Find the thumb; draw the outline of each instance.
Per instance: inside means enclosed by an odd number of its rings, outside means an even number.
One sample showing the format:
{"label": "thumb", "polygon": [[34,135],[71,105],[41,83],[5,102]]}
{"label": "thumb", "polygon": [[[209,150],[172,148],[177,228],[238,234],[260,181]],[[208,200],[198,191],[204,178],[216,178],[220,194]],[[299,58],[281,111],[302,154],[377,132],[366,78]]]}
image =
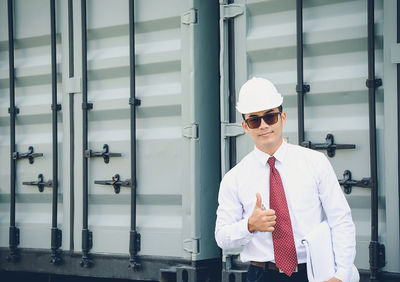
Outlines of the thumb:
{"label": "thumb", "polygon": [[257,197],[256,204],[256,208],[262,209],[262,199],[260,193],[256,193],[256,199]]}

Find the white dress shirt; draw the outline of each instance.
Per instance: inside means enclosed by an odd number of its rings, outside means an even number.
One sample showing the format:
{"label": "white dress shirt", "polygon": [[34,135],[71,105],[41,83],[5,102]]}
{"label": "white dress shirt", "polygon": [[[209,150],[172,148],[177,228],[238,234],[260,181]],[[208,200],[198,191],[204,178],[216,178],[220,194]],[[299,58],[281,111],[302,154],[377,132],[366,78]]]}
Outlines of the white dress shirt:
{"label": "white dress shirt", "polygon": [[[331,165],[325,155],[316,151],[283,142],[274,155],[276,159],[275,166],[281,177],[286,196],[293,230],[296,249],[299,264],[306,262],[306,253],[301,241],[303,237],[326,218],[331,228],[334,253],[337,266],[335,277],[343,281],[350,281],[355,254],[355,227],[351,216],[351,212]],[[217,244],[223,249],[229,249],[244,246],[241,256],[242,261],[274,262],[274,255],[272,237],[272,232],[257,232],[249,233],[248,228],[248,219],[253,212],[256,201],[256,193],[260,193],[265,208],[269,210],[269,178],[270,170],[267,162],[269,155],[255,148],[224,176],[220,186],[215,234]]]}

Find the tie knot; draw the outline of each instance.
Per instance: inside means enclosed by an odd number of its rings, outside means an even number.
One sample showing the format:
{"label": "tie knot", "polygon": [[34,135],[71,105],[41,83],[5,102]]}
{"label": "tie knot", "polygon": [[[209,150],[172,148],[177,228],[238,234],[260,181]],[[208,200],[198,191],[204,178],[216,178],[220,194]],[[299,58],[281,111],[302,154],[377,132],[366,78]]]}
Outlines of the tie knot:
{"label": "tie knot", "polygon": [[269,161],[267,161],[270,167],[270,168],[274,168],[275,164],[275,160],[276,160],[274,156],[272,156],[267,160]]}

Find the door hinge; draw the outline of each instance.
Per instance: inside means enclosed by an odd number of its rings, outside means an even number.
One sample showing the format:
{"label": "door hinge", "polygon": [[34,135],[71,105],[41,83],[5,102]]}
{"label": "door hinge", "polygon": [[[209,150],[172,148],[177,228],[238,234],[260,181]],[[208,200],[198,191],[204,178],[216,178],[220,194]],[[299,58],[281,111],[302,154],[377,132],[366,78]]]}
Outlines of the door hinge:
{"label": "door hinge", "polygon": [[233,18],[243,14],[245,10],[245,5],[243,4],[223,4],[225,5],[220,5],[220,18],[225,19]]}
{"label": "door hinge", "polygon": [[191,139],[198,139],[199,137],[199,128],[198,124],[193,123],[183,127],[183,131],[182,133],[184,137]]}
{"label": "door hinge", "polygon": [[369,247],[370,266],[376,267],[378,268],[382,268],[386,265],[385,256],[385,246],[382,244],[376,241],[371,241]]}
{"label": "door hinge", "polygon": [[80,93],[82,90],[81,77],[71,77],[66,80],[65,92],[68,93]]}
{"label": "door hinge", "polygon": [[184,24],[188,25],[197,23],[197,10],[193,9],[190,10],[186,12],[181,15],[181,23]]}
{"label": "door hinge", "polygon": [[245,133],[240,123],[232,123],[222,122],[221,125],[221,133],[224,138],[240,136],[240,135],[244,135]]}
{"label": "door hinge", "polygon": [[183,241],[183,247],[186,252],[195,253],[193,254],[198,254],[199,252],[199,243],[200,243],[199,239],[187,239]]}

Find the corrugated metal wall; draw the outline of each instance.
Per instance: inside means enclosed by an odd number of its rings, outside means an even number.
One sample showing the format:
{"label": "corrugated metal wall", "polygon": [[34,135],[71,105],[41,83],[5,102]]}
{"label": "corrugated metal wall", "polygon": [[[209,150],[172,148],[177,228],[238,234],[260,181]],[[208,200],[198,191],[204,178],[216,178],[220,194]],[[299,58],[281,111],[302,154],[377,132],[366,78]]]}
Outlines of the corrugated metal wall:
{"label": "corrugated metal wall", "polygon": [[[219,175],[229,167],[229,136],[240,134],[238,127],[219,127],[218,70],[217,45],[218,29],[213,24],[218,18],[216,6],[212,1],[159,0],[137,0],[135,6],[136,28],[136,88],[141,104],[137,109],[137,182],[138,186],[137,227],[142,236],[140,256],[173,257],[196,260],[216,258],[220,255],[213,238],[213,228]],[[305,139],[317,143],[324,143],[327,133],[332,133],[337,144],[355,144],[357,149],[337,150],[334,158],[329,158],[340,180],[344,170],[350,170],[354,180],[370,176],[368,130],[368,93],[365,83],[367,76],[367,25],[366,0],[306,0],[304,4],[304,80],[312,89],[305,96]],[[97,180],[110,180],[117,172],[123,181],[130,178],[129,119],[129,74],[128,1],[87,0],[88,44],[88,98],[93,107],[89,112],[89,148],[98,152],[108,143],[111,152],[123,154],[106,164],[102,158],[89,158],[89,228],[93,233],[93,254],[128,254],[130,219],[130,188],[122,187],[118,195],[112,187],[93,183]],[[17,151],[24,154],[33,145],[35,152],[44,153],[31,164],[25,159],[17,161],[16,223],[21,232],[20,248],[50,249],[52,187],[39,194],[37,187],[22,185],[22,181],[35,181],[41,172],[46,181],[52,178],[50,19],[50,5],[48,0],[15,0],[15,50],[16,104],[20,111],[16,119],[16,135]],[[288,119],[284,133],[290,143],[297,143],[296,52],[295,0],[236,0],[234,4],[244,4],[243,13],[234,18],[234,76],[236,93],[244,82],[253,76],[263,76],[271,79],[285,96],[284,106]],[[74,79],[69,79],[67,1],[57,0],[58,101],[63,106],[58,115],[59,173],[58,227],[63,233],[62,250],[81,251],[82,205],[82,164],[81,35],[80,0],[74,0]],[[394,28],[393,19],[386,16],[393,8],[385,7],[385,22],[383,15],[384,1],[378,0],[375,5],[376,47],[376,76],[384,79],[384,86],[377,90],[378,162],[380,191],[379,214],[380,239],[387,245],[388,271],[398,272],[398,235],[398,225],[385,222],[395,219],[392,210],[397,212],[392,177],[397,163],[390,159],[391,154],[389,132],[395,129],[388,113],[395,100],[395,94],[386,90],[388,62],[384,57],[383,42]],[[8,249],[10,209],[10,137],[7,0],[0,0],[0,177],[0,246],[3,251]],[[356,266],[368,270],[368,247],[370,240],[370,189],[353,187],[353,193],[347,196],[357,228],[357,249]],[[229,70],[226,54],[226,21],[221,21],[221,122],[229,123],[227,74]],[[70,183],[70,93],[75,96],[74,111],[74,183]],[[251,139],[240,135],[235,142],[236,160],[240,160],[252,147]],[[218,140],[221,136],[223,147],[220,167]],[[241,122],[241,116],[236,113],[236,122]],[[75,209],[70,213],[73,200]]]}
{"label": "corrugated metal wall", "polygon": [[[136,1],[136,97],[142,101],[137,110],[137,157],[138,213],[137,224],[142,237],[141,255],[184,256],[182,245],[183,232],[182,219],[182,184],[178,181],[182,176],[183,162],[181,119],[181,56],[180,17],[184,8],[183,1],[178,1],[159,10],[153,9],[160,4],[153,1]],[[101,151],[104,144],[109,144],[110,152],[121,153],[122,157],[111,158],[110,163],[105,165],[103,158],[90,158],[89,166],[89,229],[93,231],[93,252],[126,253],[129,240],[130,206],[130,188],[122,187],[119,195],[115,194],[112,186],[94,184],[94,180],[110,180],[117,172],[123,180],[130,178],[129,87],[128,1],[88,1],[88,99],[93,105],[93,110],[89,111],[89,148],[96,151]],[[80,242],[81,234],[79,223],[75,230],[75,241]],[[81,205],[77,203],[76,222],[80,222]],[[80,121],[77,120],[77,141],[80,137]],[[81,73],[79,60],[75,65],[76,69],[75,73]],[[82,154],[78,146],[76,158],[79,161]],[[81,191],[77,188],[75,198],[81,199]],[[81,172],[78,165],[75,172],[79,178]],[[80,183],[75,183],[78,188]]]}
{"label": "corrugated metal wall", "polygon": [[[323,144],[328,133],[334,134],[335,144],[355,144],[357,149],[336,150],[336,155],[330,159],[338,178],[342,179],[345,170],[350,170],[354,179],[359,180],[370,176],[369,155],[368,90],[365,85],[367,74],[367,12],[366,1],[304,1],[303,17],[304,43],[304,82],[310,85],[311,91],[305,95],[305,140]],[[251,0],[247,1],[235,1],[235,4],[245,4],[245,14],[235,17],[235,73],[236,93],[238,94],[241,85],[249,78],[256,76],[266,77],[275,83],[278,89],[284,96],[284,109],[287,113],[287,123],[284,129],[284,135],[290,143],[298,144],[297,127],[297,101],[296,86],[297,82],[296,63],[296,1],[273,1]],[[370,240],[370,189],[353,187],[352,193],[346,196],[351,207],[357,230],[357,250],[356,265],[363,269],[369,269],[368,247]],[[376,1],[375,9],[376,43],[376,77],[383,77],[383,1]],[[383,144],[383,89],[379,87],[377,95],[377,132],[378,144]],[[237,161],[246,155],[253,147],[251,139],[246,136],[237,137]],[[384,201],[384,193],[380,201],[380,229],[385,230]],[[382,146],[378,150],[380,168],[383,163]],[[236,121],[241,122],[241,116],[236,113]],[[384,238],[386,232],[380,232]]]}
{"label": "corrugated metal wall", "polygon": [[[50,240],[52,189],[47,187],[41,194],[36,186],[21,185],[26,181],[38,181],[38,174],[43,174],[45,181],[52,179],[52,138],[51,115],[51,66],[50,43],[50,1],[42,0],[38,1],[15,1],[15,9],[19,13],[15,15],[14,24],[15,48],[15,102],[19,112],[16,118],[16,150],[20,153],[27,153],[29,146],[33,146],[35,153],[43,153],[43,157],[36,158],[31,165],[27,159],[17,160],[16,199],[16,220],[20,229],[20,246],[24,248],[48,248]],[[8,111],[9,103],[9,86],[7,12],[7,1],[1,1],[0,15],[1,27],[0,39],[2,43],[0,47],[0,90],[1,140],[0,159],[1,167],[0,202],[1,207],[0,246],[8,246],[8,229],[10,217],[9,203],[10,193],[10,124]],[[62,124],[62,118],[60,115],[59,124],[59,149],[61,153],[63,143]],[[59,225],[63,227],[63,217],[62,194],[59,198]],[[62,96],[62,91],[59,84],[59,100]],[[58,56],[57,61],[61,61],[62,57]],[[36,28],[30,28],[33,22]],[[58,36],[58,47],[60,47],[59,41],[60,37]],[[60,186],[61,191],[66,187]]]}
{"label": "corrugated metal wall", "polygon": [[[218,39],[218,3],[180,0],[168,1],[135,0],[135,48],[136,96],[141,102],[136,114],[137,152],[137,228],[141,236],[140,256],[171,257],[190,260],[218,259],[219,252],[213,237],[217,191],[220,173],[219,168]],[[88,227],[93,233],[93,253],[128,254],[131,210],[130,187],[122,187],[118,195],[111,185],[94,184],[96,180],[111,180],[118,173],[122,181],[130,179],[130,95],[129,0],[107,1],[87,0],[87,14],[88,102],[93,104],[93,109],[89,110],[88,136],[89,150],[101,152],[106,143],[111,153],[120,153],[121,157],[111,157],[107,164],[102,157],[89,159],[89,190]],[[48,181],[52,176],[50,17],[50,4],[48,0],[35,1],[15,1],[15,49],[16,105],[20,110],[16,122],[16,143],[18,152],[27,151],[29,146],[45,155],[29,165],[26,159],[17,162],[16,225],[20,228],[22,248],[50,249],[52,188],[47,188],[41,194],[36,187],[23,186],[21,181],[35,181],[41,172]],[[57,17],[59,100],[63,107],[59,115],[59,154],[60,187],[58,224],[63,233],[62,250],[80,251],[82,244],[83,201],[82,192],[83,181],[82,112],[82,60],[81,1],[73,0],[73,78],[69,77],[68,1],[57,1]],[[9,97],[7,0],[0,0],[0,84],[1,176],[5,179],[0,185],[0,247],[8,248],[10,185],[10,157]],[[70,151],[70,128],[74,128],[74,152]],[[210,103],[210,114],[202,110]],[[74,105],[69,104],[70,95],[74,95]],[[70,175],[73,171],[75,181],[70,184]],[[205,52],[205,45],[213,48]],[[207,79],[207,84],[199,82]]]}

